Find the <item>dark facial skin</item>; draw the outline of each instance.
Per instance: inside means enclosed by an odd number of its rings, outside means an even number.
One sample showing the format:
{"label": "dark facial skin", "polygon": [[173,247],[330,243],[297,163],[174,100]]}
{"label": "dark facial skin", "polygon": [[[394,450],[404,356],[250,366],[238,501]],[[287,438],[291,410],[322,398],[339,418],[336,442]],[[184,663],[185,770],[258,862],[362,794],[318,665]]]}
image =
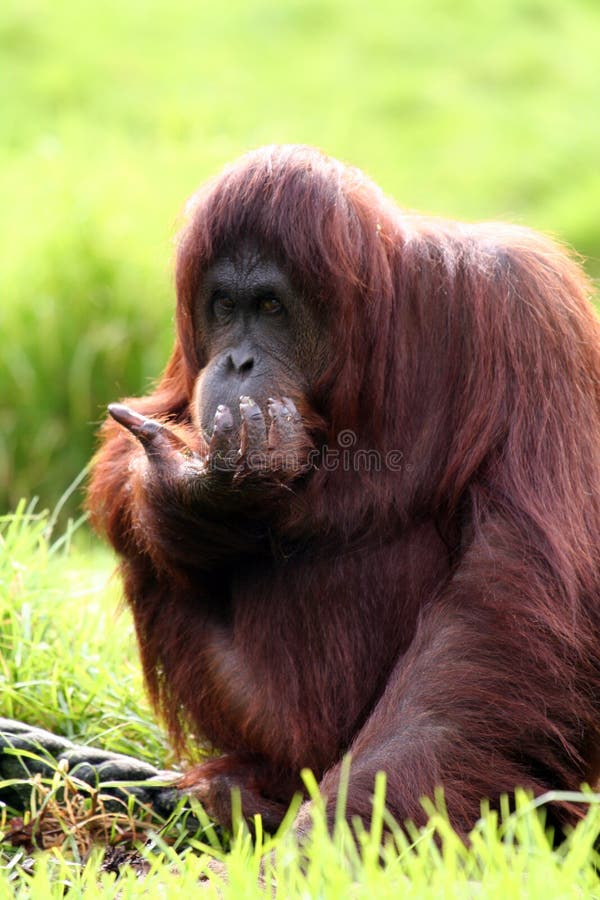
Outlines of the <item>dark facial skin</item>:
{"label": "dark facial skin", "polygon": [[[163,509],[174,500],[169,494],[175,493],[177,509],[192,509],[196,530],[201,509],[209,522],[209,535],[215,535],[214,512],[222,515],[230,508],[253,502],[253,490],[241,490],[243,484],[260,482],[261,507],[267,508],[269,484],[274,498],[281,498],[281,484],[293,480],[312,468],[309,455],[315,444],[295,404],[307,400],[309,388],[324,359],[324,343],[309,308],[280,265],[245,243],[239,249],[218,259],[205,275],[200,286],[194,318],[199,347],[207,362],[198,377],[191,404],[193,424],[203,437],[179,436],[167,425],[148,418],[120,403],[109,406],[110,415],[140,441],[145,451],[153,485],[164,491]],[[202,545],[206,548],[208,538],[205,534]]]}
{"label": "dark facial skin", "polygon": [[299,400],[308,389],[308,381],[318,358],[315,326],[309,317],[306,305],[280,265],[247,244],[234,254],[221,257],[205,274],[198,296],[196,321],[208,362],[198,378],[195,394],[195,406],[199,424],[206,439],[210,439],[218,406],[226,406],[231,411],[235,427],[239,425],[239,406],[241,397],[250,397],[264,413],[268,407],[269,398],[286,396]]}

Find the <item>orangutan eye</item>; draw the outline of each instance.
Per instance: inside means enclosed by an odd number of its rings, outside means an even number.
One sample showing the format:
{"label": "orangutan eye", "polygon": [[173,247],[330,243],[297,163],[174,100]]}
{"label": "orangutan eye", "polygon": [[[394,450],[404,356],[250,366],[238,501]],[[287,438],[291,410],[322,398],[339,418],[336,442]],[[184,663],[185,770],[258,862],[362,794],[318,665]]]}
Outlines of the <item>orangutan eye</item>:
{"label": "orangutan eye", "polygon": [[269,295],[260,298],[259,303],[259,308],[260,312],[270,315],[275,315],[281,313],[283,310],[283,306],[279,300],[274,296]]}
{"label": "orangutan eye", "polygon": [[226,295],[216,295],[212,300],[212,311],[216,318],[221,319],[226,318],[231,315],[235,308],[235,301]]}

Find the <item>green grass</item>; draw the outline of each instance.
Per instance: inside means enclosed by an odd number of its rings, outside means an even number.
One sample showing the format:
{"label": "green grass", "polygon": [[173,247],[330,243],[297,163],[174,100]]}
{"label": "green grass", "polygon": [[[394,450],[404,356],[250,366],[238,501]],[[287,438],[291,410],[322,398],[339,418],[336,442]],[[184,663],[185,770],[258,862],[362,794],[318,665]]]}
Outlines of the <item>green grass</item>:
{"label": "green grass", "polygon": [[[589,273],[600,275],[599,55],[600,5],[594,0],[410,0],[294,0],[214,3],[207,0],[108,0],[101,4],[63,0],[4,0],[0,7],[0,336],[0,510],[15,508],[20,497],[36,495],[51,509],[90,458],[94,429],[110,399],[144,391],[164,366],[172,341],[171,244],[184,200],[199,183],[249,147],[282,140],[311,143],[363,168],[404,206],[462,219],[506,218],[552,232],[584,254]],[[175,761],[145,699],[129,613],[118,609],[119,585],[110,575],[115,562],[81,531],[58,541],[49,534],[49,520],[21,510],[2,520],[0,547],[0,713],[166,766]],[[358,857],[342,827],[331,841],[317,818],[314,843],[303,866],[289,836],[255,847],[240,833],[227,855],[228,887],[209,874],[208,896],[257,897],[260,853],[276,852],[277,897],[600,897],[593,843],[600,824],[597,806],[564,847],[554,851],[525,798],[517,816],[500,826],[492,816],[484,817],[467,852],[439,815],[411,847],[400,835],[380,866],[377,831],[362,838]],[[118,877],[99,872],[100,851],[83,860],[72,845],[37,856],[32,870],[26,852],[5,846],[0,857],[0,895],[36,898],[114,896],[192,896],[208,860],[202,840],[172,822],[169,833],[156,833],[141,852],[150,858],[151,872],[141,881],[126,867]],[[65,503],[61,523],[76,512],[77,493]],[[441,835],[442,852],[430,834],[435,827]]]}
{"label": "green grass", "polygon": [[77,546],[72,548],[68,532],[58,540],[50,540],[48,515],[35,515],[21,504],[17,512],[0,518],[0,715],[42,725],[81,743],[100,742],[109,749],[151,759],[166,756],[166,746],[146,702],[138,664],[132,623],[128,612],[119,609],[120,585],[113,575],[114,559],[94,545],[83,530],[77,534]]}
{"label": "green grass", "polygon": [[[525,810],[515,822],[512,836],[500,841],[500,830],[493,818],[485,819],[472,835],[472,846],[468,851],[445,825],[442,815],[433,818],[429,829],[412,843],[399,837],[380,852],[378,829],[362,834],[357,850],[346,828],[340,827],[331,839],[317,816],[313,836],[301,857],[289,833],[255,847],[242,831],[235,840],[220,872],[211,871],[211,862],[221,854],[200,844],[178,853],[157,837],[150,839],[143,855],[150,865],[150,872],[141,880],[130,867],[116,875],[100,872],[100,854],[96,852],[84,863],[67,859],[62,853],[38,858],[32,875],[19,871],[19,862],[0,874],[0,888],[5,896],[47,899],[62,897],[68,887],[69,897],[102,898],[166,897],[187,899],[196,895],[223,898],[277,897],[283,900],[369,898],[466,898],[482,897],[500,900],[516,897],[541,898],[598,897],[600,882],[592,864],[593,829],[598,827],[598,817],[589,817],[561,851],[552,851],[542,830]],[[435,830],[443,845],[440,851],[432,836]]]}
{"label": "green grass", "polygon": [[95,426],[110,399],[144,391],[165,363],[172,340],[171,243],[181,205],[197,184],[244,150],[271,141],[297,141],[315,144],[365,169],[405,206],[457,217],[514,219],[557,234],[586,256],[591,273],[600,272],[600,220],[598,216],[600,119],[596,113],[600,87],[597,53],[600,7],[595,0],[426,0],[363,2],[359,0],[228,0],[227,4],[198,0],[108,0],[101,4],[63,0],[5,0],[0,9],[0,242],[3,250],[0,278],[0,510],[13,508],[21,496],[39,495],[43,505],[52,505],[89,459]]}
{"label": "green grass", "polygon": [[[106,840],[89,853],[81,851],[85,836],[65,821],[62,848],[33,853],[6,842],[11,827],[10,812],[0,810],[0,897],[60,898],[68,886],[70,897],[193,897],[202,877],[208,896],[306,898],[469,897],[599,897],[600,887],[594,843],[600,830],[600,806],[595,801],[588,815],[563,845],[555,849],[531,800],[522,796],[513,815],[484,814],[473,833],[467,849],[447,825],[442,801],[430,806],[430,826],[407,836],[390,822],[391,835],[380,854],[382,826],[386,820],[383,779],[377,785],[372,826],[353,839],[341,816],[332,838],[327,834],[315,783],[307,776],[307,785],[315,800],[315,823],[310,843],[300,853],[286,825],[273,839],[259,834],[254,844],[240,825],[231,843],[221,844],[205,825],[196,833],[187,831],[181,816],[147,831],[137,850],[148,866],[148,874],[140,880],[132,867],[122,866],[117,876],[100,870]],[[130,617],[126,610],[117,615],[118,585],[111,577],[113,558],[89,545],[89,538],[82,532],[53,541],[48,532],[48,518],[23,509],[0,520],[0,660],[2,713],[55,730],[72,738],[134,754],[160,766],[173,764],[169,749],[144,698]],[[62,782],[58,774],[45,789],[46,816],[51,809],[48,797],[60,805]],[[260,872],[276,885],[274,893],[260,878]],[[222,862],[220,872],[209,869],[215,859]]]}

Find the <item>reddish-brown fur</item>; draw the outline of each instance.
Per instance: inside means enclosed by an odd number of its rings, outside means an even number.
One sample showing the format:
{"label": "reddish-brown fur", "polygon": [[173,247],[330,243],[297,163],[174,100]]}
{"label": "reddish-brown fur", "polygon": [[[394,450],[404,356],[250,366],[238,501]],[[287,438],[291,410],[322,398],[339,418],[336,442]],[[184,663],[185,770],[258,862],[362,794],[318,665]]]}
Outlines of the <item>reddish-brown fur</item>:
{"label": "reddish-brown fur", "polygon": [[[481,802],[523,785],[538,795],[551,788],[575,789],[599,775],[600,719],[600,332],[582,272],[557,245],[527,230],[498,224],[464,225],[405,214],[360,173],[305,147],[273,147],[250,153],[198,194],[179,242],[177,265],[177,339],[171,360],[154,393],[130,405],[171,425],[193,446],[200,440],[191,424],[190,404],[195,378],[207,359],[192,314],[201,275],[219,255],[250,237],[282,264],[321,323],[330,349],[329,363],[301,411],[325,421],[325,444],[336,449],[343,428],[356,434],[354,449],[378,450],[384,462],[380,472],[361,466],[320,467],[291,486],[287,513],[273,522],[273,554],[268,558],[245,556],[232,520],[232,562],[224,568],[196,565],[203,549],[175,528],[176,510],[158,508],[138,470],[144,451],[131,435],[109,421],[94,468],[89,501],[94,521],[121,554],[126,595],[133,610],[148,687],[177,741],[185,743],[187,729],[228,756],[192,773],[188,781],[199,786],[241,784],[243,800],[283,803],[290,798],[302,767],[312,767],[333,804],[342,754],[352,751],[348,812],[368,817],[375,772],[387,771],[389,807],[398,819],[424,821],[420,798],[443,786],[451,820],[464,833],[477,819]],[[573,822],[577,808],[556,804],[556,819]],[[214,612],[225,601],[231,608],[226,625]],[[401,453],[401,466],[384,465],[388,451]]]}

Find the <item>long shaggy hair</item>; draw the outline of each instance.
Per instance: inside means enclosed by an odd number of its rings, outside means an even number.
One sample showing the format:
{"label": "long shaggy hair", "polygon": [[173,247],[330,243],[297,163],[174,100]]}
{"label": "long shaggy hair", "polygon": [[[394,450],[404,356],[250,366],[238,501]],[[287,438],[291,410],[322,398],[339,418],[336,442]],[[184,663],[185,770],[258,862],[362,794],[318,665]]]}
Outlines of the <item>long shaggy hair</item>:
{"label": "long shaggy hair", "polygon": [[[206,268],[249,238],[284,268],[320,323],[330,350],[327,364],[311,387],[308,408],[322,424],[321,442],[339,448],[340,431],[351,432],[357,450],[399,454],[402,466],[318,468],[296,488],[280,530],[300,542],[292,560],[273,559],[265,577],[249,576],[239,594],[238,657],[223,650],[220,688],[208,696],[203,665],[211,632],[202,631],[207,616],[170,589],[168,580],[148,562],[148,549],[134,529],[136,493],[130,490],[129,458],[138,448],[112,424],[106,427],[90,490],[91,514],[124,557],[127,594],[135,612],[147,680],[176,737],[182,734],[181,708],[195,729],[226,750],[244,748],[291,772],[313,764],[327,794],[335,791],[337,763],[346,748],[354,755],[348,812],[365,813],[375,770],[388,770],[388,803],[400,818],[421,816],[418,799],[443,784],[452,820],[465,829],[477,817],[479,800],[522,785],[538,793],[549,788],[575,789],[598,776],[600,739],[600,328],[590,302],[591,289],[578,265],[557,244],[526,229],[499,224],[465,225],[403,213],[360,172],[307,147],[276,146],[249,153],[208,184],[190,201],[177,252],[177,339],[172,358],[154,394],[131,403],[137,410],[190,431],[190,403],[195,380],[208,358],[201,323],[195,321],[195,299]],[[260,669],[264,691],[242,715],[233,700],[238,662],[246,673]],[[283,647],[270,672],[257,662],[260,650]],[[288,732],[280,734],[267,704],[277,704]],[[301,549],[311,537],[322,547],[321,558]],[[314,647],[332,655],[320,674]],[[570,819],[578,812],[565,804],[557,816]]]}

